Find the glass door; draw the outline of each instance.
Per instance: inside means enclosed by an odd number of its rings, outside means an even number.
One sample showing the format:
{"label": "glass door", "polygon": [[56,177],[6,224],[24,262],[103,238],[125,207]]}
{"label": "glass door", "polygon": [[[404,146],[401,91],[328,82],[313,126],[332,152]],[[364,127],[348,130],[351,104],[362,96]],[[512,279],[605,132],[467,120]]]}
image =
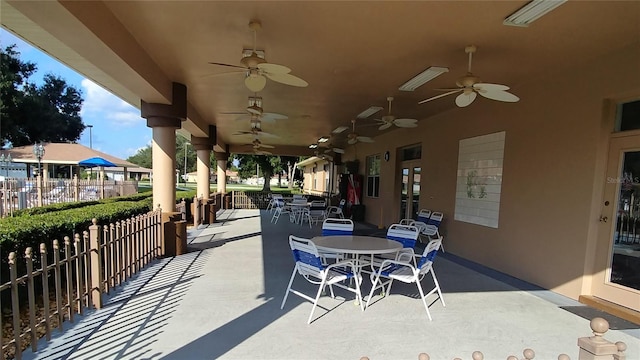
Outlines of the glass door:
{"label": "glass door", "polygon": [[400,214],[399,219],[409,218],[416,219],[419,208],[420,187],[421,167],[415,162],[403,162],[401,168],[401,182],[400,197],[401,201],[400,206]]}
{"label": "glass door", "polygon": [[640,253],[640,135],[611,138],[605,185],[597,244],[593,285],[593,295],[640,312]]}

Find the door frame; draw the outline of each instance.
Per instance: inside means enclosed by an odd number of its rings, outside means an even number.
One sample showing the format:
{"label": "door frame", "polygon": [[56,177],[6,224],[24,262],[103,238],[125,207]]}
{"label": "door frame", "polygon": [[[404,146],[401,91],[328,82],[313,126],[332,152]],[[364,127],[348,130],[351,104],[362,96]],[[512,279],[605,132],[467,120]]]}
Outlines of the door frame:
{"label": "door frame", "polygon": [[[634,130],[633,132],[615,133],[610,136],[603,184],[602,197],[600,204],[600,215],[593,261],[593,269],[591,287],[591,295],[632,309],[640,312],[640,291],[618,284],[610,282],[611,268],[613,257],[613,244],[617,221],[618,199],[621,182],[611,180],[619,178],[623,163],[622,153],[629,151],[640,151],[640,132]],[[605,205],[606,201],[610,205]]]}
{"label": "door frame", "polygon": [[[409,169],[408,179],[407,198],[407,209],[410,209],[409,214],[410,216],[407,217],[407,210],[398,221],[404,218],[414,218],[414,214],[420,209],[411,209],[413,201],[413,186],[411,186],[413,183],[413,177],[414,173],[413,170],[417,167],[421,169],[421,177],[423,168],[421,159],[414,159],[412,160],[407,160],[400,162],[397,171],[400,177],[400,185],[404,184],[403,183],[403,179],[402,169],[407,168]],[[398,206],[398,213],[402,208],[402,190],[401,186],[398,190],[398,197],[399,201]],[[422,181],[420,181],[421,187],[420,191],[422,194]]]}

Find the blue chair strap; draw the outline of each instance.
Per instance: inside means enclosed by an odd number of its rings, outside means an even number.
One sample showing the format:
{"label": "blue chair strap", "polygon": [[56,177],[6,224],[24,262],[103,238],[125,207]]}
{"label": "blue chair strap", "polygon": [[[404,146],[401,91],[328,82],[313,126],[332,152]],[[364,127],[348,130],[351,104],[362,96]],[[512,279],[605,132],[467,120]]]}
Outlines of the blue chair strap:
{"label": "blue chair strap", "polygon": [[394,264],[389,264],[382,269],[381,271],[381,275],[383,276],[387,276],[387,277],[393,272],[403,267],[405,266],[403,266],[398,264],[392,263]]}
{"label": "blue chair strap", "polygon": [[334,267],[329,270],[343,275],[344,275],[349,279],[353,277],[354,277],[354,275],[350,268],[346,267]]}
{"label": "blue chair strap", "polygon": [[436,256],[437,252],[437,250],[433,250],[421,257],[417,265],[418,268],[420,268],[428,261],[433,262]]}
{"label": "blue chair strap", "polygon": [[346,235],[352,235],[352,232],[347,230],[343,230],[327,229],[322,229],[322,236],[327,236]]}
{"label": "blue chair strap", "polygon": [[292,252],[295,261],[304,263],[310,265],[319,269],[320,270],[324,269],[321,259],[313,254],[303,251],[296,249],[295,248]]}
{"label": "blue chair strap", "polygon": [[414,247],[416,243],[416,239],[405,238],[394,236],[387,236],[387,239],[397,241],[403,244],[403,248],[412,248]]}

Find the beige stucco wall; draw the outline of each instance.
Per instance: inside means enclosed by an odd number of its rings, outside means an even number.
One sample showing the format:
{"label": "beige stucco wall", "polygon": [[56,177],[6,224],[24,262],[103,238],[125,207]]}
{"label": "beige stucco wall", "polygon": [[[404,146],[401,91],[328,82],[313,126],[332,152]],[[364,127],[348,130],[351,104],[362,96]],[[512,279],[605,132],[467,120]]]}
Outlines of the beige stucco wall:
{"label": "beige stucco wall", "polygon": [[[399,209],[397,165],[397,147],[422,143],[422,173],[420,207],[444,211],[445,219],[443,226],[447,251],[549,289],[576,298],[588,289],[583,288],[584,274],[589,275],[597,227],[602,186],[604,153],[608,150],[606,138],[612,129],[611,116],[605,115],[606,100],[633,96],[640,97],[640,44],[634,44],[602,58],[585,60],[571,68],[559,69],[525,83],[512,84],[512,89],[522,100],[514,105],[479,98],[467,108],[457,108],[434,117],[420,121],[418,129],[400,129],[376,138],[375,144],[357,144],[357,152],[360,162],[360,173],[364,174],[365,156],[390,150],[391,160],[382,163],[379,199],[364,198],[367,222],[378,225],[381,221],[380,209],[384,206],[383,221],[385,226],[397,221]],[[454,220],[457,160],[459,140],[500,131],[506,131],[499,228],[495,229]],[[346,161],[354,159],[354,149],[350,147],[344,157]],[[439,101],[454,101],[453,96]]]}

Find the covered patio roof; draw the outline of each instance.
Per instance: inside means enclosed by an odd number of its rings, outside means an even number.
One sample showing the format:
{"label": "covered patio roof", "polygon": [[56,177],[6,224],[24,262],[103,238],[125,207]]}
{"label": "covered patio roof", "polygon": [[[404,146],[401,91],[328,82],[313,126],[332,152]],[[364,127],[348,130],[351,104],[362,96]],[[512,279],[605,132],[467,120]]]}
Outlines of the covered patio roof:
{"label": "covered patio roof", "polygon": [[[308,1],[292,2],[252,1],[23,1],[2,0],[2,26],[53,56],[138,108],[141,100],[154,103],[170,103],[173,82],[184,84],[188,90],[188,118],[181,131],[200,137],[209,135],[209,124],[216,127],[216,151],[242,152],[251,151],[252,134],[234,135],[251,129],[247,110],[249,96],[261,96],[263,111],[288,115],[288,119],[263,124],[262,130],[277,136],[262,138],[263,142],[276,146],[272,153],[279,154],[313,155],[308,146],[322,136],[330,136],[334,145],[345,146],[354,118],[371,106],[381,107],[379,112],[356,122],[356,134],[364,136],[375,136],[395,129],[380,131],[372,118],[379,118],[387,112],[387,96],[395,97],[392,113],[396,117],[417,119],[421,122],[443,112],[474,110],[456,108],[453,95],[419,105],[419,101],[441,94],[438,88],[455,88],[457,80],[469,70],[465,45],[477,45],[471,71],[485,82],[508,85],[516,95],[534,81],[547,77],[550,88],[563,71],[639,42],[640,1],[568,1],[524,28],[504,25],[504,19],[524,6],[529,1]],[[228,73],[239,68],[210,64],[215,62],[240,67],[244,49],[253,49],[254,39],[248,23],[257,19],[263,24],[255,38],[256,49],[263,50],[267,62],[288,66],[293,74],[308,82],[308,87],[287,86],[269,79],[263,91],[254,94],[244,84],[245,72]],[[399,91],[401,85],[431,66],[446,67],[449,71],[413,91]],[[342,133],[333,133],[339,126],[345,129]]]}

